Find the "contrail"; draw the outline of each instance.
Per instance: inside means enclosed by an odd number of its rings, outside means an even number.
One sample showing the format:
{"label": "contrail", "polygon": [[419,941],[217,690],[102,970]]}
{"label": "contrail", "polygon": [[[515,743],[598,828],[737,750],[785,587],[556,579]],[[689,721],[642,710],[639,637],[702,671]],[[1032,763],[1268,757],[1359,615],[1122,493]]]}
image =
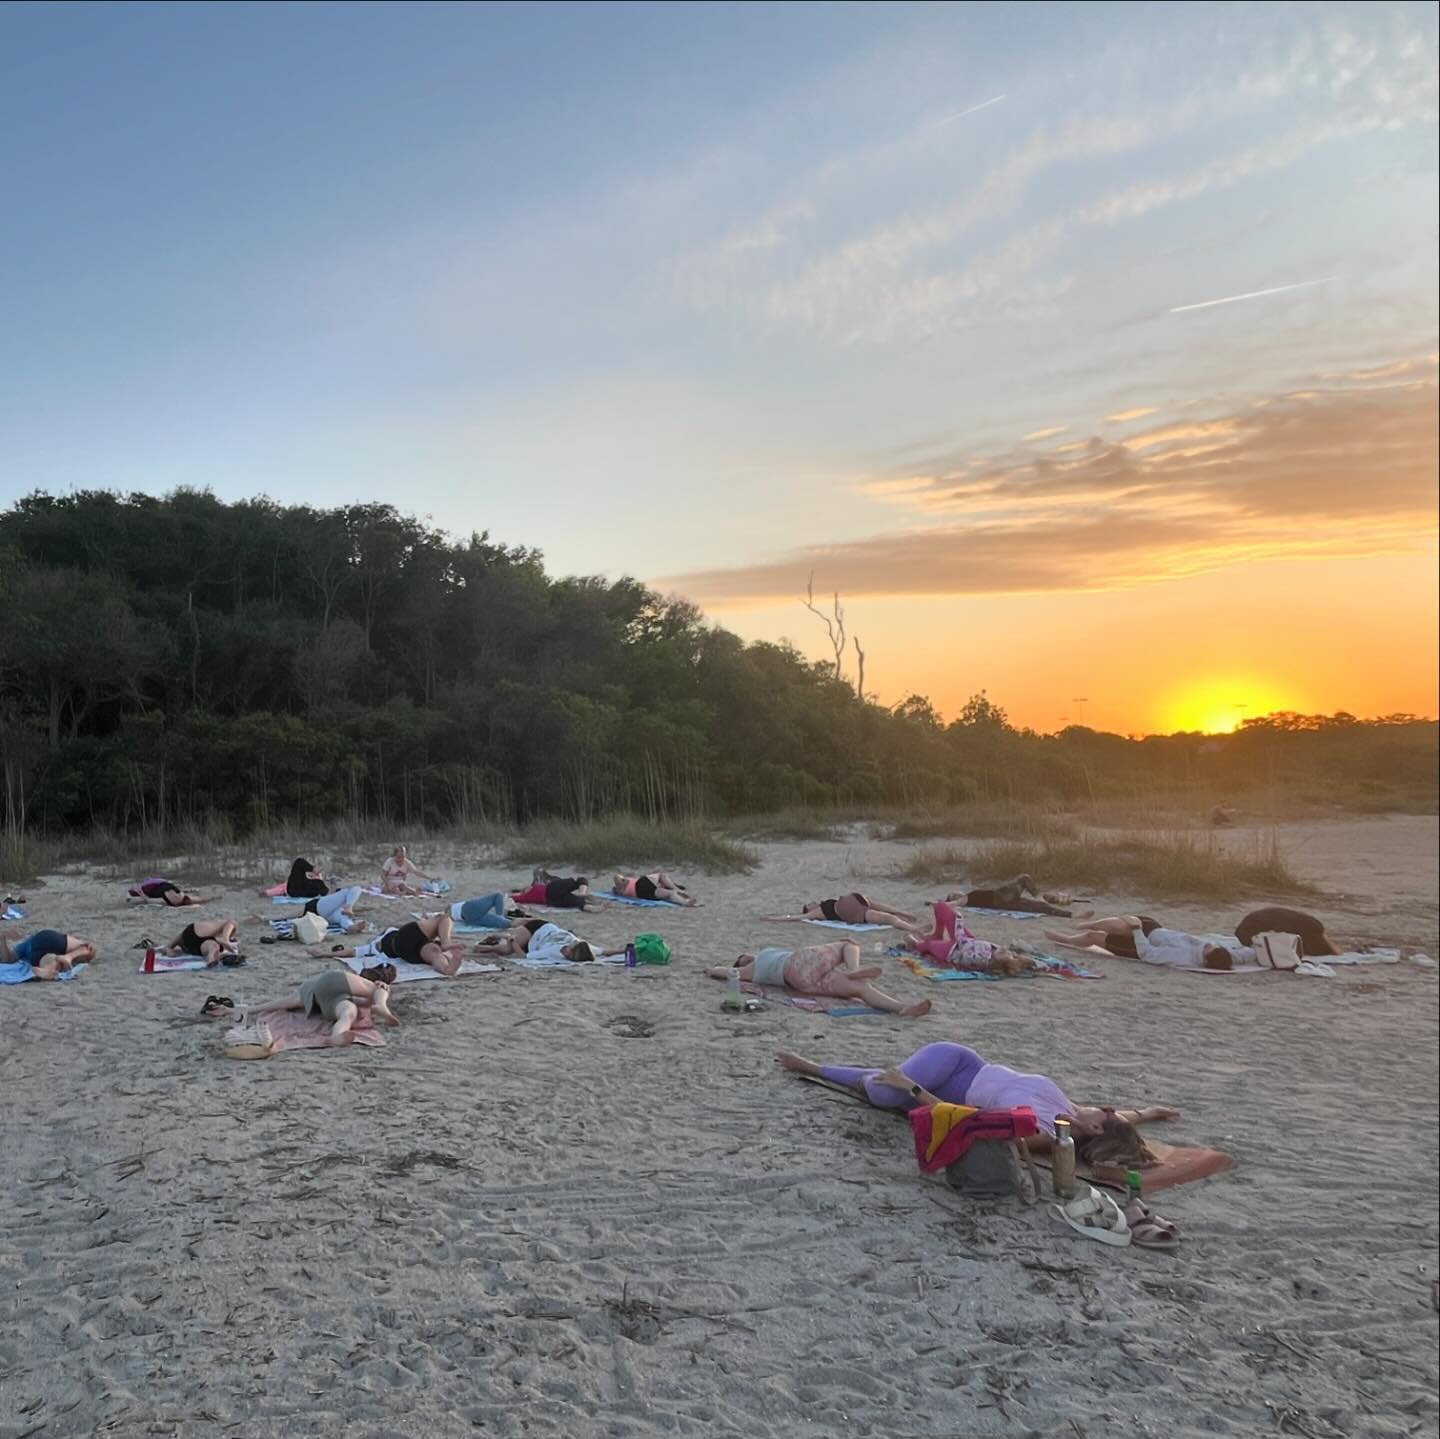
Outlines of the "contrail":
{"label": "contrail", "polygon": [[1179,313],[1198,310],[1315,286],[1331,282],[1338,277],[1331,276],[1318,279],[1279,286],[1171,308],[1168,313]]}
{"label": "contrail", "polygon": [[1008,91],[986,100],[969,108],[943,118],[935,124],[937,128],[957,120],[974,114],[1007,98]]}

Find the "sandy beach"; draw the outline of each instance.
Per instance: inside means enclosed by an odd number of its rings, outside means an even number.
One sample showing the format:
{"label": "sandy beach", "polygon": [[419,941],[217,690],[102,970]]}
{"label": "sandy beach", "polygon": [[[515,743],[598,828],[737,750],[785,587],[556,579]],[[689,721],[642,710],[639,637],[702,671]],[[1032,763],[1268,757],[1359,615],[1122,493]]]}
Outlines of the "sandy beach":
{"label": "sandy beach", "polygon": [[[666,969],[529,972],[396,987],[397,1029],[384,1048],[289,1054],[246,1065],[221,1056],[223,1027],[197,1018],[207,992],[256,1001],[324,967],[293,945],[259,946],[257,924],[241,925],[250,965],[236,972],[139,976],[137,939],[173,935],[185,917],[125,909],[123,879],[67,872],[28,890],[26,930],[52,926],[99,939],[103,958],[74,982],[0,989],[5,1224],[0,1236],[0,1436],[706,1436],[1192,1436],[1434,1434],[1437,1420],[1437,974],[1410,963],[1342,970],[1334,979],[1199,976],[1098,959],[1104,980],[927,984],[882,954],[886,989],[936,1003],[928,1018],[829,1017],[775,1004],[746,1017],[726,1014],[704,968],[759,945],[816,942],[832,933],[757,919],[853,886],[916,911],[938,891],[893,878],[910,846],[860,837],[764,845],[753,875],[691,878],[705,906],[689,912],[613,908],[576,926],[604,944],[658,929],[676,951]],[[998,1062],[1052,1074],[1076,1100],[1177,1105],[1163,1138],[1228,1150],[1234,1170],[1156,1199],[1185,1237],[1175,1254],[1104,1248],[1073,1235],[1043,1206],[970,1204],[917,1170],[906,1125],[776,1071],[777,1049],[834,1062],[887,1064],[936,1039],[963,1040]],[[1437,950],[1435,818],[1380,817],[1282,827],[1293,867],[1327,896],[1309,903],[1342,939]],[[1185,928],[1229,928],[1250,903],[1219,910],[1115,893],[1093,897],[1099,912],[1146,908]],[[464,897],[525,878],[483,855],[419,853]],[[202,914],[272,917],[251,886],[232,888]],[[1038,942],[1043,924],[974,917],[980,935]],[[366,899],[361,915],[385,923],[406,908]],[[894,937],[864,934],[866,957]]]}

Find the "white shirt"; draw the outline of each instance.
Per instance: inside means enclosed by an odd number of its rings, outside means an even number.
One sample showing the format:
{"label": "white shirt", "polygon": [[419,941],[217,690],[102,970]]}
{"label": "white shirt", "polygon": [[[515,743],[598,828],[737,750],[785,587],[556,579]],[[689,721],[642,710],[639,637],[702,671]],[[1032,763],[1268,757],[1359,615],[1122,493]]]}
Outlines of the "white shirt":
{"label": "white shirt", "polygon": [[547,922],[534,932],[526,950],[528,956],[535,959],[565,959],[563,952],[564,947],[576,943],[578,936],[556,924]]}
{"label": "white shirt", "polygon": [[1213,947],[1225,948],[1231,955],[1233,962],[1238,965],[1255,963],[1254,951],[1232,938],[1196,936],[1158,926],[1147,937],[1140,928],[1132,931],[1138,956],[1147,963],[1186,968],[1204,968],[1204,952]]}

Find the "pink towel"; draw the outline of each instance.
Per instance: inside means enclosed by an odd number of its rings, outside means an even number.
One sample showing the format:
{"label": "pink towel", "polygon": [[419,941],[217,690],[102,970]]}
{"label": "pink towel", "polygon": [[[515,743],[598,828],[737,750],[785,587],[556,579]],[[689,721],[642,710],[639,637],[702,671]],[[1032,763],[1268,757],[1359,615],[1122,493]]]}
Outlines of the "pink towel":
{"label": "pink towel", "polygon": [[[281,1011],[256,1017],[264,1020],[274,1039],[274,1052],[298,1049],[329,1048],[329,1033],[332,1025],[319,1016],[306,1016],[297,1011]],[[362,1013],[352,1032],[355,1044],[382,1045],[386,1042],[384,1036],[372,1027],[367,1014]]]}

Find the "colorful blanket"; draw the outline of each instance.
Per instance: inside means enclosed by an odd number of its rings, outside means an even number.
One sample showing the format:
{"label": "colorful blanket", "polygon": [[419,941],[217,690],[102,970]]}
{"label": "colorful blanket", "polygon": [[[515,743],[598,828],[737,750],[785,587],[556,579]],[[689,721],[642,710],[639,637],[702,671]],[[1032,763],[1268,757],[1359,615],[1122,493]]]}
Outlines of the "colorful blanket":
{"label": "colorful blanket", "polygon": [[898,958],[919,977],[932,981],[998,980],[1012,978],[1052,977],[1066,979],[1104,979],[1103,975],[1067,961],[1044,955],[1029,955],[1037,967],[1013,976],[951,967],[927,957],[917,955],[898,946],[893,946],[886,952]]}

